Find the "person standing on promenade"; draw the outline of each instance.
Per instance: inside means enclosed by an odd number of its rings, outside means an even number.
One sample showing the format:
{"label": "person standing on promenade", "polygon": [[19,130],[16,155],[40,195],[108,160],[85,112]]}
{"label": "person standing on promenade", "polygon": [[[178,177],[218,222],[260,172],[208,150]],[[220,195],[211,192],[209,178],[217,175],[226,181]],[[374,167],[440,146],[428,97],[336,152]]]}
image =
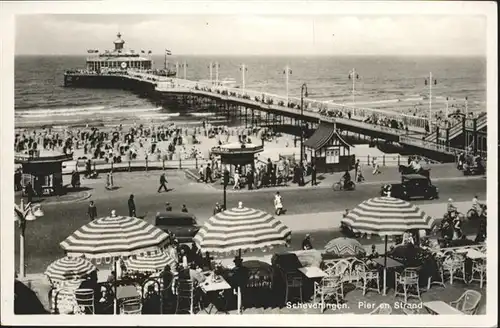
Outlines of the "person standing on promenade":
{"label": "person standing on promenade", "polygon": [[316,186],[317,184],[317,172],[316,165],[313,163],[311,167],[311,184],[312,186]]}
{"label": "person standing on promenade", "polygon": [[357,160],[354,167],[355,169],[355,178],[356,180],[358,176],[358,172],[360,168],[360,161],[358,158]]}
{"label": "person standing on promenade", "polygon": [[188,213],[188,210],[185,204],[183,204],[182,207],[181,212],[186,213]]}
{"label": "person standing on promenade", "polygon": [[166,202],[166,212],[172,212],[172,207],[169,202]]}
{"label": "person standing on promenade", "polygon": [[88,211],[87,212],[90,219],[92,221],[97,218],[97,211],[96,207],[94,203],[94,201],[90,201],[90,203],[88,207]]}
{"label": "person standing on promenade", "polygon": [[160,177],[160,185],[157,192],[160,193],[162,188],[166,191],[164,192],[168,192],[167,184],[166,186],[167,180],[165,174],[166,173],[162,173],[162,175]]}
{"label": "person standing on promenade", "polygon": [[128,201],[129,216],[131,217],[135,217],[136,215],[136,208],[134,200],[134,196],[135,195],[131,194]]}

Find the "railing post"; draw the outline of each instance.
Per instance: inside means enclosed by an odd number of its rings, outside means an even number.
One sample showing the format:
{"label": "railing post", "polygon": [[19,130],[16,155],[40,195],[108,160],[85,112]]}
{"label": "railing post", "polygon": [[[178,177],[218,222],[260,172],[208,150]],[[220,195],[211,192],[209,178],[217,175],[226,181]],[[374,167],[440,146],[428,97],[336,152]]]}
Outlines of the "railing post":
{"label": "railing post", "polygon": [[367,158],[367,164],[370,165],[370,156],[368,153]]}
{"label": "railing post", "polygon": [[165,170],[165,157],[162,157],[162,169]]}
{"label": "railing post", "polygon": [[198,160],[196,156],[195,159],[195,168],[198,169]]}
{"label": "railing post", "polygon": [[145,159],[145,165],[146,163],[145,169],[147,173],[148,170],[148,156],[146,156]]}
{"label": "railing post", "polygon": [[131,172],[131,161],[129,157],[128,164],[128,171]]}
{"label": "railing post", "polygon": [[383,154],[382,157],[383,166],[385,166],[386,162],[385,164],[385,154]]}
{"label": "railing post", "polygon": [[113,170],[114,165],[114,161],[111,161],[111,170]]}
{"label": "railing post", "polygon": [[398,154],[397,158],[398,166],[400,166],[400,155]]}
{"label": "railing post", "polygon": [[179,169],[182,169],[182,161],[180,155],[179,158]]}

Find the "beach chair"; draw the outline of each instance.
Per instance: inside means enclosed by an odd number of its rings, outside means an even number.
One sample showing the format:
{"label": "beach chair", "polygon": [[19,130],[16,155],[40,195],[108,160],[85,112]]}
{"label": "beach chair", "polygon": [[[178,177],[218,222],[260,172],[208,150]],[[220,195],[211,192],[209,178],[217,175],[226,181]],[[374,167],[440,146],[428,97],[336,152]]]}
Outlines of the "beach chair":
{"label": "beach chair", "polygon": [[189,279],[179,279],[177,287],[177,304],[175,314],[177,314],[181,312],[186,311],[190,314],[194,314],[195,308],[200,311],[201,307],[199,303],[195,301],[195,288],[193,282]]}
{"label": "beach chair", "polygon": [[[371,290],[375,291],[380,294],[381,293],[380,282],[380,278],[379,273],[377,269],[370,269],[364,262],[358,261],[361,263],[357,263],[353,268],[357,273],[355,274],[360,278],[356,283],[355,287],[363,290],[363,295],[366,295],[367,291]],[[376,287],[369,287],[370,282],[375,282]]]}
{"label": "beach chair", "polygon": [[130,298],[125,300],[121,302],[120,307],[120,314],[124,314],[128,315],[133,314],[142,314],[142,308],[141,297],[133,297],[135,298]]}
{"label": "beach chair", "polygon": [[[295,299],[299,299],[302,303],[303,299],[303,281],[302,276],[295,273],[296,272],[292,273],[282,272],[283,276],[283,278],[286,284],[285,287],[285,302]],[[297,289],[298,293],[294,295],[294,297],[290,299],[290,295],[293,295],[289,292],[295,291]]]}
{"label": "beach chair", "polygon": [[95,314],[94,301],[94,291],[91,289],[77,289],[75,292],[75,299],[78,305],[79,309],[82,314]]}
{"label": "beach chair", "polygon": [[471,277],[469,283],[473,281],[479,281],[480,285],[480,288],[483,288],[483,283],[487,282],[486,281],[486,272],[487,270],[485,261],[481,259],[473,260]]}
{"label": "beach chair", "polygon": [[339,278],[327,276],[323,278],[320,282],[314,282],[314,288],[313,301],[315,301],[318,296],[320,297],[321,307],[322,314],[326,308],[325,303],[326,298],[331,296],[335,297],[336,304],[338,304],[343,296],[342,291],[342,282]]}

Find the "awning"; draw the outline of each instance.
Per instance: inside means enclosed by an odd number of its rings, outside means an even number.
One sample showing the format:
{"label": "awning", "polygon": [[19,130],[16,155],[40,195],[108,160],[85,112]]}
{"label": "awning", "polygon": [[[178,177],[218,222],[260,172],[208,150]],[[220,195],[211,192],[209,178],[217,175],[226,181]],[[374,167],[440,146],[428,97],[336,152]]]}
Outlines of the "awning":
{"label": "awning", "polygon": [[335,131],[335,127],[333,124],[325,123],[320,123],[318,127],[314,133],[304,144],[305,147],[312,148],[318,150],[324,146],[336,133]]}

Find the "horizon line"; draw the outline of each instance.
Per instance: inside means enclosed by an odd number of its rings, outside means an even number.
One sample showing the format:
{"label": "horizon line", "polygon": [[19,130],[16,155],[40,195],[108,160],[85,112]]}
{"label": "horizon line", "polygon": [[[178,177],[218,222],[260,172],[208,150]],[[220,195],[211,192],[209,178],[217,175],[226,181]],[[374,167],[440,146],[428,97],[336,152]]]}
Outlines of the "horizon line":
{"label": "horizon line", "polygon": [[[192,54],[187,53],[183,54],[179,53],[168,57],[172,57],[180,56],[201,57],[211,56],[230,57],[239,57],[243,56],[262,57],[266,56],[269,57],[301,57],[305,56],[324,57],[345,57],[349,56],[356,57],[377,57],[375,56],[384,57],[457,57],[461,58],[468,57],[479,57],[488,58],[487,54],[312,54],[314,53],[308,54],[221,54]],[[18,53],[13,56],[62,56],[87,57],[87,54],[51,54],[45,53],[41,54],[25,53]],[[163,56],[162,52],[154,54],[152,56]]]}

